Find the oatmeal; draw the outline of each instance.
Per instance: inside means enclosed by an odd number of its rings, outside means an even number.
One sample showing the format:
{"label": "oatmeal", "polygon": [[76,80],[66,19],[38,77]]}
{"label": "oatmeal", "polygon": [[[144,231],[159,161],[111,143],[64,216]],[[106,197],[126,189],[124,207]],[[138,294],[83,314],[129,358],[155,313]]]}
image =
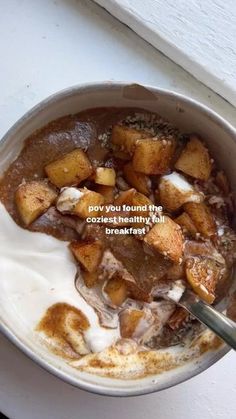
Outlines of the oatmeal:
{"label": "oatmeal", "polygon": [[[2,177],[0,184],[0,199],[6,210],[18,226],[34,235],[41,233],[65,244],[70,262],[74,267],[74,276],[70,284],[74,305],[60,295],[60,299],[48,304],[38,321],[35,330],[45,341],[51,350],[71,363],[74,367],[101,375],[123,377],[120,371],[120,361],[125,358],[125,373],[128,379],[158,372],[165,357],[170,369],[186,361],[186,354],[175,359],[166,353],[162,360],[161,351],[174,347],[188,347],[192,355],[196,340],[200,339],[203,327],[183,309],[161,298],[153,302],[153,290],[163,289],[171,283],[180,279],[207,303],[213,304],[225,297],[231,283],[231,273],[235,257],[236,236],[232,228],[233,202],[226,174],[216,164],[203,139],[196,134],[183,134],[170,124],[151,112],[133,109],[103,108],[90,110],[54,121],[38,131],[25,141],[24,148]],[[134,373],[131,367],[133,362],[139,365]]]}

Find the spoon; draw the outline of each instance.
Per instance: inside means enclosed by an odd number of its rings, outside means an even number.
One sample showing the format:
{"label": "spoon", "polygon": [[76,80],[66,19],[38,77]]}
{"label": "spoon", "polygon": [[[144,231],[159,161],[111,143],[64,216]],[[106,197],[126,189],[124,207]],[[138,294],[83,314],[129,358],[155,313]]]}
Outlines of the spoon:
{"label": "spoon", "polygon": [[153,291],[154,300],[161,297],[174,302],[178,305],[184,308],[201,322],[205,325],[210,329],[222,339],[232,348],[236,351],[236,323],[199,298],[194,292],[189,289],[185,287],[184,283],[180,280],[173,282],[170,288],[161,290],[159,289]]}

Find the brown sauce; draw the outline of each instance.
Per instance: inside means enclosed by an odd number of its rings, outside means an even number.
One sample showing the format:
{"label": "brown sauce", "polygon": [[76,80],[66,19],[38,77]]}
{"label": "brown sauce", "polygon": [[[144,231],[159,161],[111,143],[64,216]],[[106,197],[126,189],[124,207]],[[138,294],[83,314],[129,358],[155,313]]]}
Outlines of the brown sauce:
{"label": "brown sauce", "polygon": [[[17,188],[24,180],[27,181],[40,179],[46,176],[44,169],[45,165],[76,148],[81,148],[86,151],[92,163],[97,162],[99,156],[99,160],[100,164],[107,160],[108,151],[101,146],[98,136],[109,129],[111,125],[124,118],[127,114],[132,115],[136,110],[118,109],[109,109],[105,108],[86,111],[76,115],[64,117],[50,123],[46,126],[32,134],[30,137],[26,139],[24,147],[18,157],[9,167],[0,183],[0,196],[1,200],[10,214],[17,223],[23,227],[14,203],[14,196]],[[64,240],[68,239],[63,227],[60,229],[57,221],[51,223],[50,228],[45,218],[42,217],[28,228],[33,231],[39,231],[54,235],[58,238]],[[51,229],[53,224],[58,224],[54,231]]]}

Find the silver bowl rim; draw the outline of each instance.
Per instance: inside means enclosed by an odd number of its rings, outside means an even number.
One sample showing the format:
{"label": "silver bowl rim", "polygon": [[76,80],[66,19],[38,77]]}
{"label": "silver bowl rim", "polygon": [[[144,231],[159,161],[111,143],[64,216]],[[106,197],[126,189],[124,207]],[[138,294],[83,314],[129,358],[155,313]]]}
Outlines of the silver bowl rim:
{"label": "silver bowl rim", "polygon": [[[26,355],[44,369],[68,384],[88,392],[106,396],[127,397],[149,394],[170,388],[187,380],[199,374],[207,369],[229,352],[230,348],[224,344],[217,350],[212,353],[212,357],[205,362],[207,363],[196,364],[194,370],[182,372],[180,377],[176,377],[172,380],[161,385],[157,382],[153,384],[148,384],[137,389],[123,389],[101,384],[90,383],[79,378],[71,376],[70,374],[52,365],[47,361],[40,358],[40,355],[35,352],[16,336],[8,326],[4,324],[0,324],[0,331],[17,347]],[[7,140],[9,136],[16,134],[18,130],[32,118],[36,117],[39,111],[48,105],[52,105],[62,98],[72,96],[82,91],[90,92],[107,89],[120,89],[128,86],[137,85],[137,83],[132,83],[128,81],[97,81],[77,84],[66,88],[54,93],[41,101],[19,118],[5,134],[0,141],[0,149]],[[186,105],[190,105],[195,109],[210,117],[217,123],[236,140],[236,129],[226,120],[207,106],[185,95],[166,89],[144,84],[138,84],[160,96],[165,96],[176,99]]]}

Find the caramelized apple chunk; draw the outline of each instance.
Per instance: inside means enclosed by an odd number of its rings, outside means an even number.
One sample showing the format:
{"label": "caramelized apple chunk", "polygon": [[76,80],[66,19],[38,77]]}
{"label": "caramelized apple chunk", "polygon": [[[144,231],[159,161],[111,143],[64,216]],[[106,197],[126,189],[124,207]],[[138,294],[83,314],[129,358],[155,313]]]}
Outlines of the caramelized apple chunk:
{"label": "caramelized apple chunk", "polygon": [[109,186],[115,186],[116,180],[116,173],[114,169],[112,168],[102,167],[98,167],[95,172],[95,176],[94,180],[96,184],[104,185]]}
{"label": "caramelized apple chunk", "polygon": [[164,218],[164,222],[159,223],[154,225],[154,226],[145,236],[144,241],[151,247],[170,259],[174,262],[179,263],[181,260],[183,253],[183,238],[180,226],[174,222],[171,218],[165,215]]}
{"label": "caramelized apple chunk", "polygon": [[176,172],[174,172],[169,175],[164,176],[160,179],[159,186],[159,191],[160,201],[162,206],[169,211],[175,211],[179,209],[184,203],[189,202],[195,202],[200,203],[203,199],[203,195],[196,191],[195,191],[193,186],[181,175]]}
{"label": "caramelized apple chunk", "polygon": [[216,183],[220,189],[222,191],[223,195],[227,196],[230,192],[230,188],[228,178],[227,180],[226,174],[222,171],[218,171],[215,179]]}
{"label": "caramelized apple chunk", "polygon": [[128,291],[127,287],[126,282],[122,277],[118,275],[114,275],[106,284],[104,288],[104,292],[107,294],[112,303],[113,304],[117,306],[121,306],[128,296]]}
{"label": "caramelized apple chunk", "polygon": [[97,240],[96,241],[86,242],[72,242],[69,246],[74,256],[80,263],[85,270],[91,273],[95,272],[99,265],[102,259],[103,250],[103,246],[101,241]]}
{"label": "caramelized apple chunk", "polygon": [[[138,192],[136,192],[132,198],[132,203],[131,205],[135,208],[137,208],[137,210],[132,211],[132,215],[138,217],[148,217],[150,213],[150,209],[149,211],[150,206],[153,206],[153,204],[151,200],[146,196]],[[137,223],[133,224],[133,227],[136,228],[141,228],[145,227],[145,223],[140,222],[142,223]],[[138,207],[142,207],[144,209],[140,209],[139,211]]]}
{"label": "caramelized apple chunk", "polygon": [[52,162],[45,166],[45,170],[48,177],[53,184],[60,188],[66,186],[73,185],[77,185],[89,177],[92,173],[92,167],[90,162],[83,150],[79,149],[75,149],[56,160]]}
{"label": "caramelized apple chunk", "polygon": [[104,199],[105,204],[108,204],[113,202],[114,201],[115,193],[115,188],[112,186],[101,185],[97,185],[96,190],[96,192],[102,195]]}
{"label": "caramelized apple chunk", "polygon": [[175,165],[175,168],[197,179],[206,181],[210,176],[212,165],[208,150],[199,138],[195,136],[192,136],[186,146],[182,152]]}
{"label": "caramelized apple chunk", "polygon": [[[120,193],[118,197],[115,199],[114,203],[115,205],[124,206],[122,205],[131,206],[132,210],[130,212],[130,216],[133,217],[147,217],[150,211],[149,210],[149,206],[153,205],[152,201],[146,196],[143,194],[138,192],[133,188],[126,191]],[[145,224],[143,223],[134,223],[132,224],[134,228],[141,228],[145,226]],[[142,209],[137,208],[142,206]]]}
{"label": "caramelized apple chunk", "polygon": [[204,236],[208,238],[210,238],[216,234],[216,225],[212,214],[208,206],[204,203],[196,203],[191,202],[184,204],[184,209],[185,211],[189,216],[193,222],[198,232]]}
{"label": "caramelized apple chunk", "polygon": [[142,173],[135,172],[132,163],[129,163],[124,166],[123,171],[125,180],[129,183],[128,184],[144,195],[150,195],[151,191],[151,182],[148,176]]}
{"label": "caramelized apple chunk", "polygon": [[59,212],[66,213],[70,213],[84,219],[88,217],[96,217],[99,212],[99,207],[102,207],[104,203],[104,197],[100,194],[96,192],[89,190],[86,188],[75,188],[70,187],[68,188],[64,188],[62,189],[57,201],[57,208]]}
{"label": "caramelized apple chunk", "polygon": [[140,285],[139,287],[135,280],[133,281],[128,281],[128,279],[126,283],[130,298],[131,298],[137,301],[148,302],[148,303],[152,301],[152,297],[150,291],[149,293],[146,287],[141,288]]}
{"label": "caramelized apple chunk", "polygon": [[175,148],[174,141],[162,139],[153,138],[149,139],[140,140],[136,143],[135,150],[133,158],[133,166],[135,171],[143,173],[147,175],[163,174],[169,171],[171,162]]}
{"label": "caramelized apple chunk", "polygon": [[118,146],[123,150],[131,154],[133,153],[137,140],[144,138],[145,138],[149,135],[144,131],[141,131],[131,128],[120,125],[116,125],[113,127],[111,140],[113,144]]}
{"label": "caramelized apple chunk", "polygon": [[176,309],[167,322],[167,325],[173,330],[177,330],[181,328],[189,318],[189,314],[185,309],[181,307],[177,307]]}
{"label": "caramelized apple chunk", "polygon": [[221,272],[220,268],[215,261],[209,258],[196,258],[191,258],[186,261],[186,276],[189,283],[193,289],[195,293],[199,295],[199,297],[206,301],[207,303],[212,304],[215,299],[215,291],[217,283],[220,277]]}
{"label": "caramelized apple chunk", "polygon": [[107,249],[104,252],[102,261],[99,268],[99,272],[102,277],[106,278],[111,279],[118,283],[125,283],[127,292],[127,296],[131,298],[139,301],[150,302],[151,298],[150,292],[150,288],[148,289],[145,284],[138,284],[135,279],[133,275],[126,269],[122,262],[115,257],[111,250]]}
{"label": "caramelized apple chunk", "polygon": [[97,284],[99,280],[98,276],[98,272],[97,271],[93,272],[83,271],[82,274],[83,279],[85,284],[88,288],[92,288],[93,287]]}
{"label": "caramelized apple chunk", "polygon": [[119,195],[115,200],[114,204],[117,205],[126,205],[135,207],[142,206],[146,206],[153,205],[152,201],[146,196],[143,194],[138,192],[133,188],[126,191],[120,193]]}
{"label": "caramelized apple chunk", "polygon": [[184,233],[188,233],[192,236],[195,236],[198,231],[197,230],[192,220],[189,215],[185,212],[184,212],[176,218],[175,219],[174,221],[182,227]]}
{"label": "caramelized apple chunk", "polygon": [[[146,207],[148,213],[149,207],[149,206],[153,206],[153,204],[151,200],[148,197],[141,193],[137,192],[133,195],[132,200],[132,205],[135,207]],[[141,214],[143,212],[137,210],[137,212]]]}
{"label": "caramelized apple chunk", "polygon": [[114,202],[114,205],[120,206],[125,205],[132,205],[133,198],[136,193],[136,190],[133,188],[132,188],[125,191],[120,192],[118,196],[116,198]]}
{"label": "caramelized apple chunk", "polygon": [[112,277],[112,282],[113,280],[115,284],[124,284],[125,290],[125,300],[128,296],[129,297],[137,301],[150,302],[152,298],[150,292],[144,287],[145,288],[140,288],[140,287],[136,282],[133,276],[123,267],[121,270],[117,270]]}
{"label": "caramelized apple chunk", "polygon": [[80,189],[80,190],[83,194],[75,206],[73,213],[81,218],[85,219],[88,217],[95,217],[99,214],[99,209],[95,209],[101,207],[102,207],[105,201],[104,197],[100,194],[96,192],[83,188],[84,189]]}
{"label": "caramelized apple chunk", "polygon": [[17,189],[15,195],[15,200],[16,206],[22,221],[27,226],[31,224],[35,220],[47,210],[53,203],[56,200],[57,194],[53,188],[49,186],[47,182],[43,181],[31,181],[21,184]]}
{"label": "caramelized apple chunk", "polygon": [[120,210],[111,208],[109,204],[105,204],[103,211],[100,212],[100,215],[107,219],[107,221],[104,221],[104,225],[115,227],[129,226],[130,224],[129,215],[130,217],[130,211],[121,209]]}
{"label": "caramelized apple chunk", "polygon": [[140,310],[134,309],[128,309],[123,311],[120,315],[120,329],[121,337],[126,338],[131,338],[135,337],[135,333],[137,330],[138,326],[143,318],[144,316],[144,312]]}

